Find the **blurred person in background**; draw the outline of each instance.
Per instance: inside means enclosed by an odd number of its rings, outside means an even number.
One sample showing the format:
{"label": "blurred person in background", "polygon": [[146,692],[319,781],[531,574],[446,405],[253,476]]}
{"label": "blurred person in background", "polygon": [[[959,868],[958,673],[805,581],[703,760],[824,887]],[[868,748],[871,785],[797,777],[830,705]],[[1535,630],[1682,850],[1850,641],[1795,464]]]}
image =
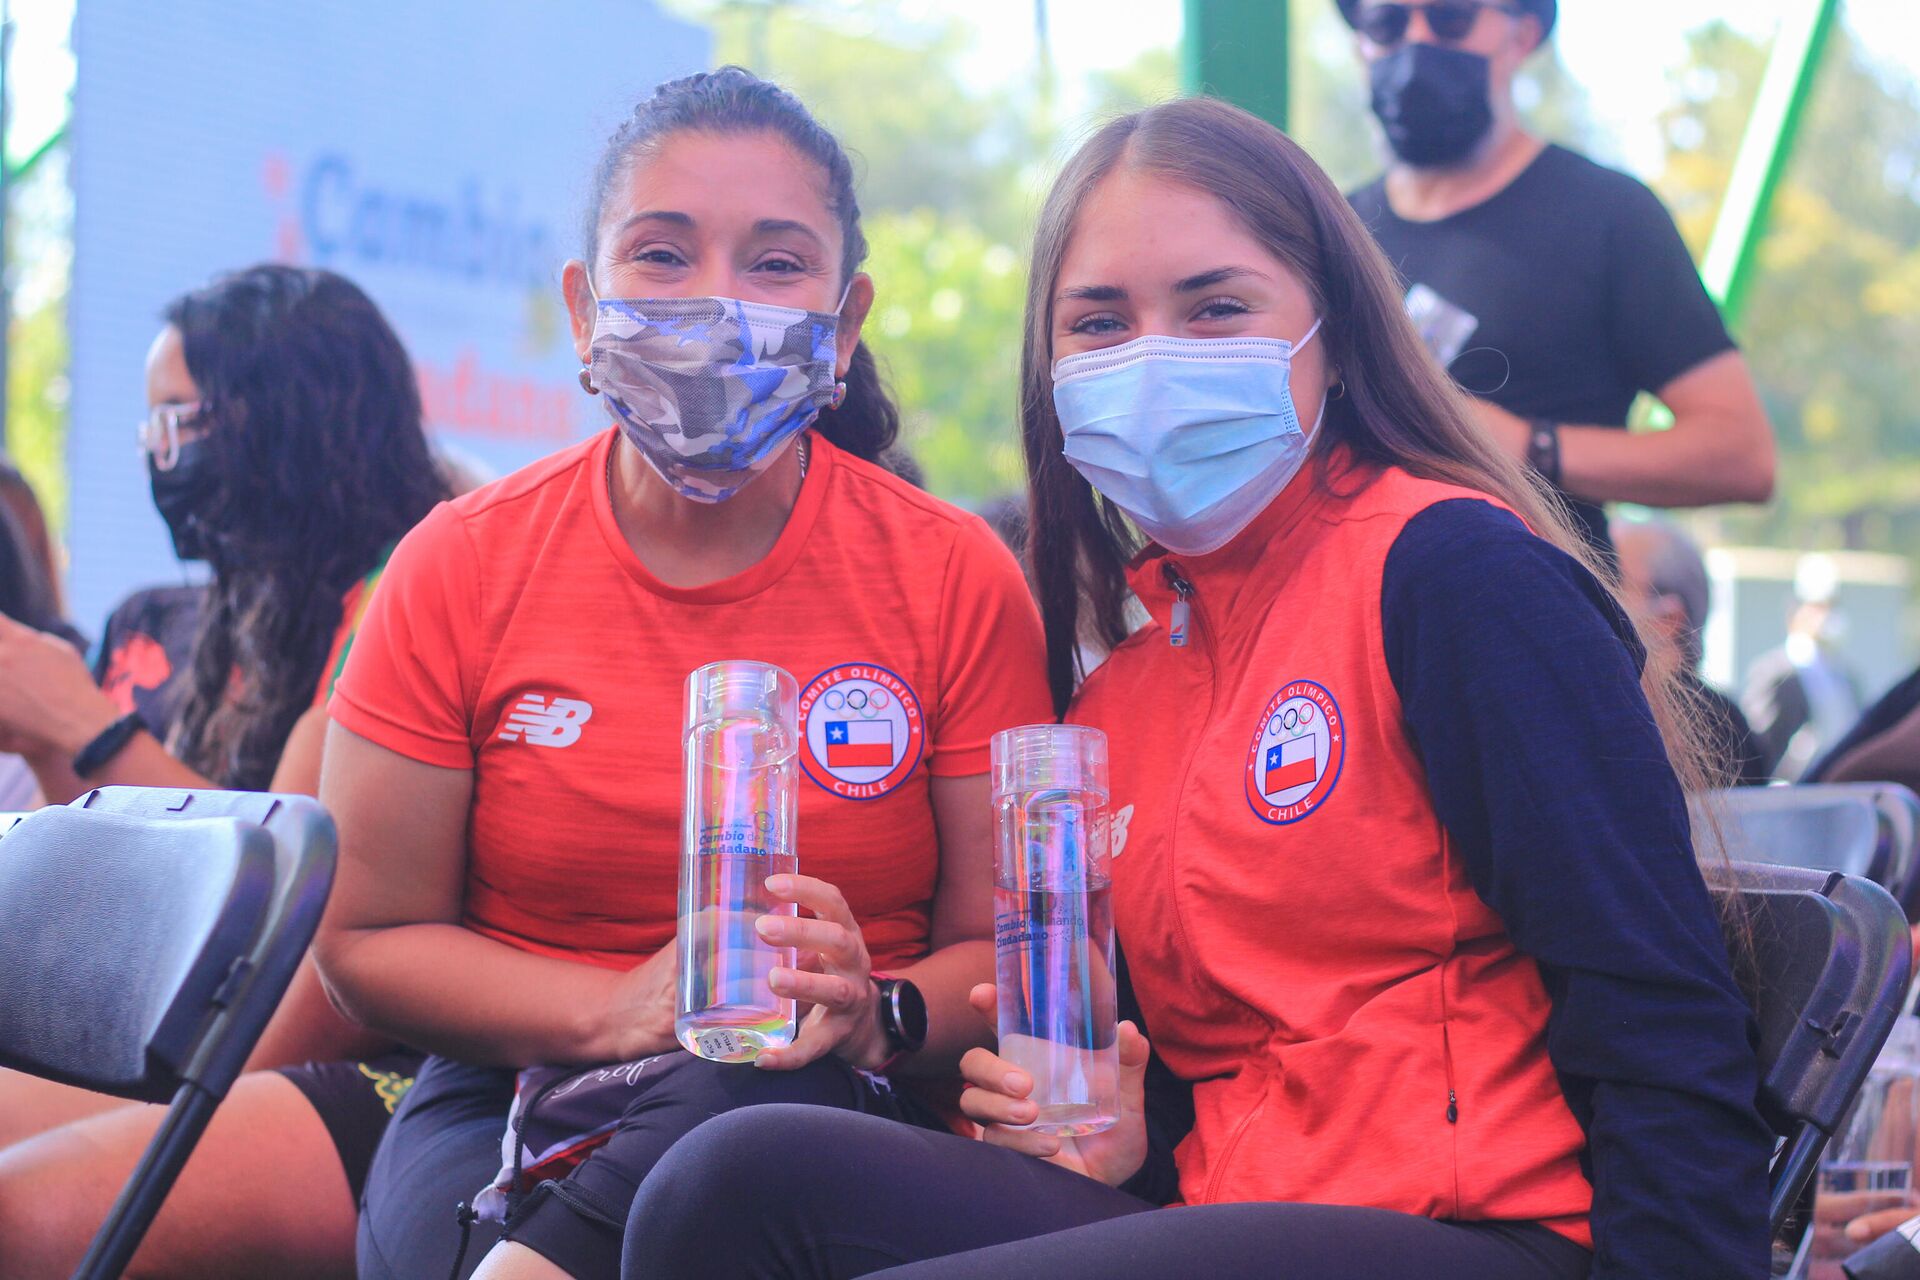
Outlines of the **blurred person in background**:
{"label": "blurred person in background", "polygon": [[[1505,453],[1532,466],[1567,499],[1578,525],[1596,548],[1608,543],[1603,503],[1622,500],[1660,508],[1766,501],[1774,488],[1773,436],[1754,383],[1664,206],[1642,183],[1527,132],[1514,101],[1514,77],[1553,29],[1557,0],[1434,0],[1428,3],[1337,0],[1369,78],[1372,106],[1393,154],[1385,175],[1349,196],[1407,286],[1406,305],[1428,347],[1469,395],[1478,420]],[[1670,430],[1625,431],[1631,406],[1642,391],[1654,395],[1673,413]]]}
{"label": "blurred person in background", "polygon": [[[176,710],[163,730],[97,686],[71,645],[33,624],[0,619],[0,743],[27,756],[49,800],[65,801],[88,787],[116,784],[317,793],[326,701],[393,545],[448,493],[422,433],[420,398],[405,348],[372,301],[350,281],[325,271],[266,264],[225,276],[170,303],[146,364],[148,413],[139,430],[155,500],[182,560],[206,560],[212,571]],[[287,1068],[244,1076],[222,1106],[135,1259],[139,1275],[324,1276],[350,1275],[357,1182],[416,1059],[349,1024],[329,1007],[309,964],[302,969],[251,1059],[251,1066]],[[159,1111],[5,1072],[0,1089],[0,1274],[18,1280],[70,1273],[158,1123]]]}
{"label": "blurred person in background", "polygon": [[1856,677],[1840,653],[1845,639],[1845,619],[1838,607],[1838,573],[1831,559],[1822,554],[1803,557],[1795,578],[1796,602],[1782,646],[1757,658],[1748,673],[1741,701],[1771,774],[1790,782],[1801,781],[1815,761],[1847,736],[1860,719],[1861,706]]}
{"label": "blurred person in background", "polygon": [[1808,782],[1896,782],[1920,793],[1920,670],[1901,680],[1862,715],[1853,728],[1807,770],[1802,779]]}
{"label": "blurred person in background", "polygon": [[[206,582],[163,584],[138,590],[116,607],[107,621],[95,658],[94,679],[122,714],[138,711],[143,726],[156,740],[166,741],[191,688],[192,658],[208,596]],[[498,477],[482,460],[441,440],[431,444],[434,460],[451,497],[467,492]]]}
{"label": "blurred person in background", "polygon": [[0,455],[0,504],[4,504],[16,522],[30,557],[50,589],[54,615],[64,617],[65,609],[61,567],[42,507],[30,483],[10,460]]}
{"label": "blurred person in background", "polygon": [[1713,765],[1724,772],[1726,782],[1737,785],[1764,785],[1770,780],[1762,754],[1737,703],[1701,679],[1702,635],[1711,604],[1709,577],[1699,548],[1679,526],[1661,518],[1615,519],[1610,524],[1623,598],[1644,608],[1647,634],[1659,660],[1669,663],[1684,695],[1701,713]]}
{"label": "blurred person in background", "polygon": [[[12,503],[0,503],[0,616],[63,639],[77,650],[84,648],[80,637],[60,619],[55,594],[34,541],[15,515]],[[17,754],[0,753],[0,813],[16,812],[36,807],[41,801],[38,784],[27,761]]]}
{"label": "blurred person in background", "polygon": [[96,655],[93,676],[100,689],[121,715],[137,713],[143,729],[157,741],[166,742],[189,691],[192,658],[209,590],[204,582],[166,584],[140,589],[123,600],[108,617]]}
{"label": "blurred person in background", "polygon": [[1022,491],[998,496],[989,500],[981,506],[979,513],[1009,549],[1024,565],[1026,560],[1026,546],[1029,534],[1029,515],[1027,495]]}

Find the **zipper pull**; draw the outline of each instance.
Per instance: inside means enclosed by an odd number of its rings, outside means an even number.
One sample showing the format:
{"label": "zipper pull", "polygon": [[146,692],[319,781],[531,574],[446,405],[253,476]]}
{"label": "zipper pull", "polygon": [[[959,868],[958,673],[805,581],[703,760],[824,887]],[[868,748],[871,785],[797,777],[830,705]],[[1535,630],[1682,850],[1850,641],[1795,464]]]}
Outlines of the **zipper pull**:
{"label": "zipper pull", "polygon": [[1177,595],[1171,609],[1168,639],[1171,647],[1183,647],[1187,646],[1191,612],[1190,603],[1194,593],[1193,587],[1172,561],[1164,561],[1163,566],[1163,576],[1167,584]]}
{"label": "zipper pull", "polygon": [[1451,1124],[1457,1123],[1458,1115],[1457,1097],[1454,1089],[1450,1088],[1448,1092],[1449,1101],[1446,1113],[1446,1119]]}

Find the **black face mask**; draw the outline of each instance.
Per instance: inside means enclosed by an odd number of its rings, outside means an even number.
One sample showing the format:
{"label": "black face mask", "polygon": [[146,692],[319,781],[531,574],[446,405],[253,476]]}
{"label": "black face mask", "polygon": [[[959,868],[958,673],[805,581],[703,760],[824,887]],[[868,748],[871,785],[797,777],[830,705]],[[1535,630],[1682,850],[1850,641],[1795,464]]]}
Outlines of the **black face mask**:
{"label": "black face mask", "polygon": [[1414,167],[1444,167],[1462,162],[1486,136],[1492,125],[1489,60],[1477,54],[1424,43],[1409,43],[1370,65],[1371,105],[1396,156]]}
{"label": "black face mask", "polygon": [[208,441],[201,439],[179,444],[175,466],[163,471],[156,466],[152,457],[148,459],[149,476],[154,502],[169,530],[176,554],[182,560],[206,560],[211,552],[204,516],[217,496],[218,488]]}

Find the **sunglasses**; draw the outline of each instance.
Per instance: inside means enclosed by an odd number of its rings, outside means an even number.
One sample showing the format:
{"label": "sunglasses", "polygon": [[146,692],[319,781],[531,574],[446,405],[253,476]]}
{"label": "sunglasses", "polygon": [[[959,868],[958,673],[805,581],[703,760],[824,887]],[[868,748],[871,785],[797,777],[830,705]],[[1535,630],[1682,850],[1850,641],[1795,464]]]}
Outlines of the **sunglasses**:
{"label": "sunglasses", "polygon": [[1482,11],[1490,8],[1517,16],[1521,11],[1511,4],[1482,3],[1477,0],[1429,0],[1424,3],[1389,3],[1369,4],[1356,15],[1355,27],[1375,44],[1385,46],[1397,44],[1406,36],[1414,11],[1423,12],[1428,27],[1436,39],[1449,42],[1461,41],[1469,36]]}

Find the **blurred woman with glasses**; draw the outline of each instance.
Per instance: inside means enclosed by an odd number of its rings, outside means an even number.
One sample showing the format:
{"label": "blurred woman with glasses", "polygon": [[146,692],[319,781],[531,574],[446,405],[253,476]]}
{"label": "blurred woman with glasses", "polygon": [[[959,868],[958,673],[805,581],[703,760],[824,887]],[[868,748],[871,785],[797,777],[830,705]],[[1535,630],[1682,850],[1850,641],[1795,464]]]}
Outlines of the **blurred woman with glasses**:
{"label": "blurred woman with glasses", "polygon": [[[109,695],[67,639],[0,617],[0,749],[25,756],[52,803],[107,784],[317,793],[327,697],[393,545],[448,493],[422,430],[420,396],[405,348],[372,301],[348,279],[320,270],[268,264],[233,273],[171,302],[146,361],[148,411],[137,432],[156,503],[181,560],[204,560],[212,570],[186,667],[173,682],[180,701],[160,735],[127,699]],[[412,1069],[408,1056],[366,1057],[390,1048],[334,1014],[309,967],[300,974],[250,1065],[289,1069],[249,1075],[230,1095],[136,1260],[138,1273],[323,1275],[350,1263],[357,1176]],[[0,1275],[67,1275],[158,1122],[157,1110],[0,1072]]]}

